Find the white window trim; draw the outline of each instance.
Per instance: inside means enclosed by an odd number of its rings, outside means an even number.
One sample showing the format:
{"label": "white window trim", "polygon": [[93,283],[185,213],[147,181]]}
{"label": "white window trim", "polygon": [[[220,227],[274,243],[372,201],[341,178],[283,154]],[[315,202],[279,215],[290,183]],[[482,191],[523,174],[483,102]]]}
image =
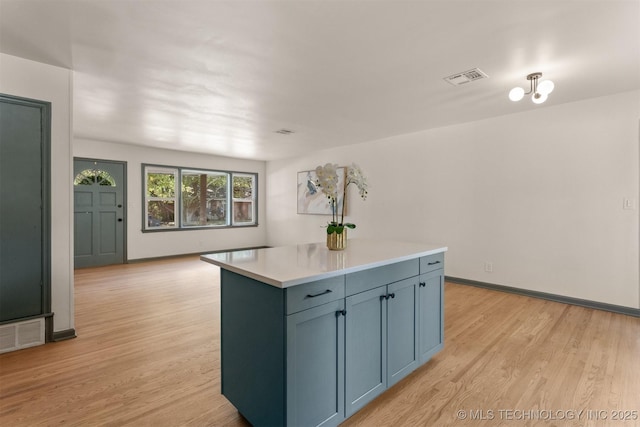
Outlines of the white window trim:
{"label": "white window trim", "polygon": [[234,217],[232,215],[232,225],[237,226],[248,226],[257,224],[256,213],[256,196],[257,190],[256,186],[257,182],[257,175],[255,174],[237,172],[239,173],[231,173],[231,195],[233,195],[233,180],[235,176],[242,177],[248,177],[252,179],[252,190],[250,198],[232,198],[232,206],[236,201],[241,202],[251,202],[251,215],[252,221],[248,222],[236,222]]}
{"label": "white window trim", "polygon": [[[178,168],[174,168],[151,166],[145,166],[143,178],[144,182],[144,218],[143,222],[144,226],[144,230],[171,230],[179,228],[180,215],[179,208],[179,200],[178,196],[180,176],[180,171]],[[149,202],[154,201],[172,201],[174,202],[174,226],[149,226],[148,222],[149,214]],[[174,174],[174,198],[149,197],[148,195],[148,173],[169,174]]]}

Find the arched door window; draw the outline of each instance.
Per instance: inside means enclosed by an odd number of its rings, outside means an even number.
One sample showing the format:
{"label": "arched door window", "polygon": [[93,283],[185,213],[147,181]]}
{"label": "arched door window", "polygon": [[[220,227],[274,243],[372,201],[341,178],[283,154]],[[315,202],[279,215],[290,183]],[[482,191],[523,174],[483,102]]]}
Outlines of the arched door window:
{"label": "arched door window", "polygon": [[93,185],[110,186],[115,187],[116,183],[114,179],[108,172],[101,170],[89,169],[85,169],[76,175],[74,182],[74,186],[85,185]]}

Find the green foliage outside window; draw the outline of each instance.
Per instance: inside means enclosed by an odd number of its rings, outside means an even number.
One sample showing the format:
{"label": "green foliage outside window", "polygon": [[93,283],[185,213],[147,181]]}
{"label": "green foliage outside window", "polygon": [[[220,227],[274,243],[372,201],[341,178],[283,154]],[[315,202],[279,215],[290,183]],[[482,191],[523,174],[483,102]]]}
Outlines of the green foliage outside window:
{"label": "green foliage outside window", "polygon": [[233,198],[242,199],[250,199],[252,196],[253,186],[254,188],[253,180],[253,176],[234,176],[233,183]]}
{"label": "green foliage outside window", "polygon": [[176,177],[174,172],[162,173],[160,172],[152,173],[147,173],[147,227],[171,227],[175,226],[175,209],[176,205],[175,194],[175,183]]}
{"label": "green foliage outside window", "polygon": [[182,204],[183,208],[182,212],[183,226],[227,225],[227,183],[228,179],[227,174],[223,174],[183,171],[182,176]]}
{"label": "green foliage outside window", "polygon": [[93,185],[95,184],[103,186],[117,186],[114,179],[107,171],[87,169],[79,173],[74,179],[74,186],[83,185]]}
{"label": "green foliage outside window", "polygon": [[171,198],[175,197],[175,175],[172,173],[147,173],[147,192],[149,197],[166,198]]}

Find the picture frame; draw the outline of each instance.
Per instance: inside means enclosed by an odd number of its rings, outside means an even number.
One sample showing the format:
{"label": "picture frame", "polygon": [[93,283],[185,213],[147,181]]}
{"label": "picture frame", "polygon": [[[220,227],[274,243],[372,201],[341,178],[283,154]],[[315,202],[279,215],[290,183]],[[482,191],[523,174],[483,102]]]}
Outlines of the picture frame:
{"label": "picture frame", "polygon": [[[331,207],[325,194],[316,186],[317,178],[315,170],[302,171],[297,173],[297,214],[327,215],[332,215]],[[344,186],[346,175],[346,167],[338,167],[337,170],[338,179],[337,186],[339,190],[337,196],[337,212],[339,215],[342,211],[342,207],[345,202],[342,190]]]}

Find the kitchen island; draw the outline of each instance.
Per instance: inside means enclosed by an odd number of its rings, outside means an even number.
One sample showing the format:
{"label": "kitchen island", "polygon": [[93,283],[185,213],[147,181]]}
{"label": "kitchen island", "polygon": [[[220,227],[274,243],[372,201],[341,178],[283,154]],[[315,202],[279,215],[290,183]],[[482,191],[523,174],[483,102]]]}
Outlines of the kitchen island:
{"label": "kitchen island", "polygon": [[443,347],[444,337],[443,313],[444,253],[448,248],[442,246],[405,242],[351,239],[344,251],[329,251],[324,244],[308,244],[201,255],[202,260],[220,267],[221,289],[221,372],[222,393],[250,423],[256,426],[336,426],[429,359]]}

